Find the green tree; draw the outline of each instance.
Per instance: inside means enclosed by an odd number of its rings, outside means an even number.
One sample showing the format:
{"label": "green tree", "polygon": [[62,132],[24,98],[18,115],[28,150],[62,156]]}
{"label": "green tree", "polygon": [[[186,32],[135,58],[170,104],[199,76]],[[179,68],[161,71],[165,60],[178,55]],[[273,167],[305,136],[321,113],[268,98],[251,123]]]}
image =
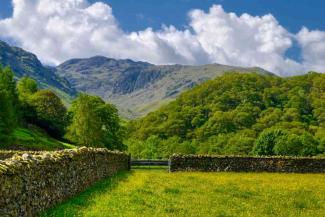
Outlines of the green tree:
{"label": "green tree", "polygon": [[283,136],[281,137],[276,139],[275,142],[273,149],[274,155],[283,155],[298,156],[302,147],[302,143],[298,135],[294,134],[289,134],[285,136]]}
{"label": "green tree", "polygon": [[33,95],[34,94],[38,91],[37,82],[34,80],[28,77],[23,77],[18,81],[17,86],[17,90],[19,97],[22,117],[25,122],[32,122],[34,121],[36,117],[36,113],[30,102]]}
{"label": "green tree", "polygon": [[0,67],[0,140],[5,143],[9,139],[10,135],[17,126],[19,122],[19,113],[18,111],[19,107],[18,100],[18,96],[16,90],[16,84],[14,80],[14,75],[10,68],[4,68]]}
{"label": "green tree", "polygon": [[126,147],[123,143],[123,139],[125,135],[125,128],[121,126],[117,108],[114,105],[105,103],[104,104],[98,107],[97,110],[97,114],[100,119],[100,121],[102,124],[102,129],[105,140],[104,143],[105,147],[106,147],[112,150],[124,150],[127,148]]}
{"label": "green tree", "polygon": [[66,137],[73,142],[79,145],[82,145],[96,147],[106,147],[112,149],[117,149],[121,150],[126,149],[122,142],[123,132],[118,115],[117,110],[113,105],[107,104],[99,97],[95,96],[91,96],[86,94],[80,94],[77,98],[73,103],[71,108],[72,120],[67,132]]}
{"label": "green tree", "polygon": [[39,90],[31,96],[28,101],[34,112],[34,116],[30,117],[31,119],[27,121],[35,124],[44,129],[51,135],[57,138],[61,138],[64,134],[67,123],[67,111],[61,100],[53,91],[49,90]]}
{"label": "green tree", "polygon": [[253,147],[253,152],[258,155],[274,155],[274,147],[280,138],[287,136],[287,132],[283,130],[275,128],[271,128],[263,131],[258,137],[255,142],[254,149]]}
{"label": "green tree", "polygon": [[317,154],[318,152],[317,147],[319,143],[318,142],[313,136],[307,133],[305,133],[299,136],[300,135],[292,134],[292,133],[278,139],[274,147],[274,153],[277,155],[298,156],[312,156]]}
{"label": "green tree", "polygon": [[300,137],[301,143],[302,141],[302,146],[299,153],[300,156],[313,156],[322,153],[320,149],[319,150],[320,142],[314,136],[307,132],[304,132]]}
{"label": "green tree", "polygon": [[242,130],[244,131],[240,131],[235,134],[231,135],[229,135],[229,140],[228,138],[227,144],[224,149],[224,153],[226,154],[237,155],[247,155],[251,154],[252,149],[254,145],[255,137],[255,132],[250,130]]}
{"label": "green tree", "polygon": [[145,150],[145,145],[143,141],[136,139],[130,139],[125,142],[128,148],[128,152],[130,153],[132,158],[135,159],[139,159],[144,158],[143,154],[144,148]]}
{"label": "green tree", "polygon": [[159,151],[159,146],[161,141],[159,137],[157,136],[151,136],[144,142],[145,146],[142,155],[145,159],[157,159],[161,158],[161,153]]}
{"label": "green tree", "polygon": [[20,100],[25,101],[32,95],[38,91],[38,86],[36,81],[30,78],[25,76],[20,79],[17,84],[17,88]]}

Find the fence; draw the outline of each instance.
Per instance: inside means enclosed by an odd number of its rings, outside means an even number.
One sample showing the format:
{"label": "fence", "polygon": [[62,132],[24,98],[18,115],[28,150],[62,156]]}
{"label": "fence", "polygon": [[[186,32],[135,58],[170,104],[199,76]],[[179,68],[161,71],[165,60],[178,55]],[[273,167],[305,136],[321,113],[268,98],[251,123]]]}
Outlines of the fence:
{"label": "fence", "polygon": [[131,160],[131,166],[169,166],[169,160]]}

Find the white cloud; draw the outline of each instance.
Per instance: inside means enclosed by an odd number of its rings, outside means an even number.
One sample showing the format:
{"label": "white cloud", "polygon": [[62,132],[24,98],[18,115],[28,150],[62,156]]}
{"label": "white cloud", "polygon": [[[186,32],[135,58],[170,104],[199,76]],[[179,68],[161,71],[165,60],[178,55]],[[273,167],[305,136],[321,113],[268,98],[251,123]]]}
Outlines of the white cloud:
{"label": "white cloud", "polygon": [[213,6],[208,13],[200,10],[195,10],[190,13],[191,22],[191,26],[194,30],[196,36],[212,61],[216,61],[233,65],[248,66],[259,66],[274,72],[283,73],[290,71],[299,71],[301,67],[300,64],[284,57],[285,51],[292,46],[292,36],[288,31],[278,24],[277,20],[271,15],[267,15],[260,17],[255,17],[245,14],[238,16],[233,13],[226,13],[221,6]]}
{"label": "white cloud", "polygon": [[325,72],[325,32],[317,30],[311,31],[310,32],[307,28],[303,27],[299,33],[297,35],[297,39],[299,43],[302,48],[302,55],[305,69],[308,70],[312,70],[316,71]]}
{"label": "white cloud", "polygon": [[[207,13],[201,10],[194,10],[189,13],[189,28],[181,31],[173,26],[164,26],[158,31],[154,31],[150,28],[137,32],[125,32],[119,27],[118,22],[115,18],[109,5],[99,2],[90,5],[86,0],[13,0],[14,12],[13,17],[0,21],[0,37],[9,38],[17,42],[17,44],[39,56],[43,62],[58,64],[68,59],[78,57],[87,57],[95,55],[103,55],[114,58],[128,58],[136,60],[146,61],[157,64],[194,64],[217,63],[244,66],[259,66],[282,75],[301,73],[311,69],[325,72],[325,64],[322,60],[325,55],[325,33],[320,31],[310,31],[304,28],[296,35],[289,32],[279,24],[277,20],[270,14],[261,17],[244,14],[240,16],[225,12],[221,6],[213,5]],[[292,45],[294,40],[298,41],[302,48],[304,61],[300,63],[285,57],[285,53]]]}

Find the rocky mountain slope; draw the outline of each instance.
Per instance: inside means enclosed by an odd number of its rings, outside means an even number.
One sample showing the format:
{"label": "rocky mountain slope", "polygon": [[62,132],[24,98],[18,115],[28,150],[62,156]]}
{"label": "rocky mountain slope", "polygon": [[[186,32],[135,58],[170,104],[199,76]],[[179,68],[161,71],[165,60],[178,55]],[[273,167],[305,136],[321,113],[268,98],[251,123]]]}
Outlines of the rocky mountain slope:
{"label": "rocky mountain slope", "polygon": [[169,65],[155,65],[144,62],[137,62],[130,60],[118,60],[99,56],[85,59],[74,59],[66,61],[57,67],[57,74],[61,77],[67,79],[76,90],[98,95],[105,99],[117,105],[123,115],[132,118],[143,115],[157,108],[161,105],[173,99],[185,90],[193,87],[205,81],[221,75],[228,71],[247,72],[258,72],[264,74],[270,73],[260,68],[246,68],[229,66],[216,64],[197,66]]}
{"label": "rocky mountain slope", "polygon": [[14,72],[17,79],[23,76],[28,76],[38,81],[39,85],[44,88],[48,88],[52,89],[59,95],[68,101],[73,96],[77,93],[76,91],[64,77],[60,77],[55,73],[56,69],[52,67],[47,67],[42,65],[42,64],[35,55],[20,48],[11,46],[4,42],[0,40],[0,64],[4,66],[10,66]]}

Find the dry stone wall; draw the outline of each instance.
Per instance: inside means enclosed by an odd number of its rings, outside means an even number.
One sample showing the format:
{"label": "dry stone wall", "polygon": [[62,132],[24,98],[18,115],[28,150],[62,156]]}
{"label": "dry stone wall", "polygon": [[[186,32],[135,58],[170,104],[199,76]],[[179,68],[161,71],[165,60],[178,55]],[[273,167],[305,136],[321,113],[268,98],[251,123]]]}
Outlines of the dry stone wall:
{"label": "dry stone wall", "polygon": [[130,166],[130,158],[128,154],[117,152],[113,152],[106,149],[98,149],[84,148],[51,152],[40,152],[32,154],[28,153],[15,155],[11,158],[0,162],[0,217],[13,216],[35,216],[40,212],[82,191],[95,182],[105,177],[111,176],[118,171],[123,170],[128,170]]}
{"label": "dry stone wall", "polygon": [[325,173],[325,158],[289,157],[252,157],[230,156],[218,156],[196,155],[173,155],[170,160],[170,172],[179,171],[223,171],[246,172],[282,172],[307,173]]}
{"label": "dry stone wall", "polygon": [[42,153],[41,151],[25,151],[9,150],[0,150],[0,160],[4,160],[12,157],[15,155],[20,155],[20,156],[27,153],[30,154],[36,155]]}

